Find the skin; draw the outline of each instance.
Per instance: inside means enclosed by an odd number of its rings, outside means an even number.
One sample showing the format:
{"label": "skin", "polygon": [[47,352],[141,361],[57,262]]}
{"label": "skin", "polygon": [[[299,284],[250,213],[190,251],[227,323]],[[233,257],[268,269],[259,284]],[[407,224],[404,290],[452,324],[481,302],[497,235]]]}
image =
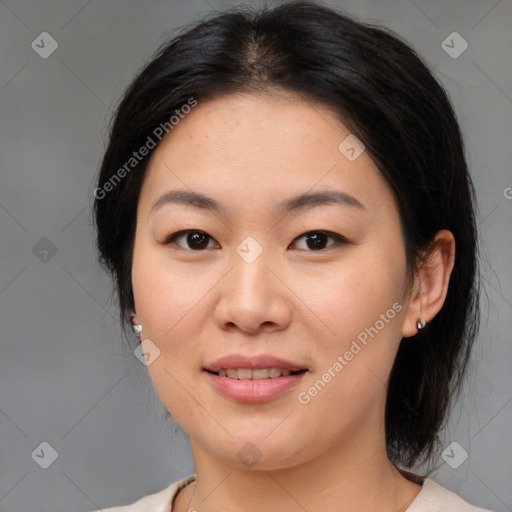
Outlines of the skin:
{"label": "skin", "polygon": [[[148,368],[154,387],[167,409],[190,436],[197,481],[180,491],[173,506],[179,512],[255,511],[404,511],[422,488],[399,474],[386,455],[384,416],[387,381],[401,338],[415,335],[417,318],[431,320],[443,305],[454,260],[455,244],[451,232],[439,231],[428,264],[422,265],[412,281],[408,277],[399,213],[393,193],[366,151],[351,162],[337,148],[351,132],[330,109],[288,94],[238,94],[201,102],[171,131],[152,155],[138,205],[132,274],[136,319],[143,327],[141,340],[150,339],[161,353]],[[235,353],[276,355],[310,369],[299,386],[266,403],[237,403],[214,390],[201,368],[219,357]],[[403,308],[306,406],[298,402],[298,394],[314,384],[366,327],[373,326],[397,301]],[[365,208],[332,204],[280,215],[274,211],[279,202],[301,193],[335,189],[355,196]],[[150,214],[151,206],[165,192],[175,189],[200,192],[225,204],[226,215],[183,204],[167,204]],[[167,246],[162,243],[169,235],[185,229],[199,230],[210,235],[200,250],[183,235]],[[241,258],[235,248],[249,235],[264,249],[252,264]],[[346,237],[343,244],[330,237],[319,251],[302,234],[320,229]],[[255,445],[262,457],[249,468],[236,455],[247,442]]]}

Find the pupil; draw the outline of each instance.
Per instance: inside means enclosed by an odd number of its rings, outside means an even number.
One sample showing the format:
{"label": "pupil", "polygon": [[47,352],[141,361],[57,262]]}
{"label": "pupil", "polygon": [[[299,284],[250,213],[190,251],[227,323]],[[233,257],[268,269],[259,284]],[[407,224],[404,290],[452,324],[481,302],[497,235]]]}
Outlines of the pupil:
{"label": "pupil", "polygon": [[205,248],[208,244],[207,235],[200,233],[194,232],[196,233],[190,233],[187,238],[187,242],[193,247],[190,248],[196,249],[200,249]]}
{"label": "pupil", "polygon": [[[321,246],[326,243],[327,238],[328,238],[326,234],[322,232],[314,234],[308,236],[307,241],[308,239],[308,246],[311,249],[319,249],[323,248]],[[309,242],[313,241],[313,245],[312,247],[309,243]]]}

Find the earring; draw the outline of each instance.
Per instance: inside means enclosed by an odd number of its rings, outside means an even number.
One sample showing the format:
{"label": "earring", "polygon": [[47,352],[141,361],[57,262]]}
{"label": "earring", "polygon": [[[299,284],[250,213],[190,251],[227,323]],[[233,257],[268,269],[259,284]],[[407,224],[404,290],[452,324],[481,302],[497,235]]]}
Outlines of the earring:
{"label": "earring", "polygon": [[139,339],[142,331],[142,326],[141,324],[137,324],[133,322],[135,315],[132,315],[132,329],[136,337],[137,336]]}
{"label": "earring", "polygon": [[417,322],[417,327],[418,331],[421,331],[425,329],[428,324],[428,321],[426,320],[418,319]]}

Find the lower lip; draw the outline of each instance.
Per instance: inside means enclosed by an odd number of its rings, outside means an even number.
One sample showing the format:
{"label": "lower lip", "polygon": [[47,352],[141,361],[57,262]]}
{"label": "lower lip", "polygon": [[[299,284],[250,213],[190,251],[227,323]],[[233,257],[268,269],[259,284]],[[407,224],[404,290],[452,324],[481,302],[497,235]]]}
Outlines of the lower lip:
{"label": "lower lip", "polygon": [[292,375],[273,378],[269,378],[260,380],[250,379],[241,380],[222,377],[216,374],[205,371],[204,372],[216,390],[233,399],[240,402],[248,402],[255,403],[268,401],[295,387],[298,383],[308,372],[304,372]]}

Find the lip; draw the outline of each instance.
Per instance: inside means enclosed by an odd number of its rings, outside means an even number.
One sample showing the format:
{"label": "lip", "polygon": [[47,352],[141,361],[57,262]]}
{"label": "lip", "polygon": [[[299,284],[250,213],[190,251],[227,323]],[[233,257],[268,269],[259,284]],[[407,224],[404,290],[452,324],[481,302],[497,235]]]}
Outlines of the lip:
{"label": "lip", "polygon": [[244,356],[240,354],[234,354],[232,355],[224,356],[209,364],[205,365],[203,369],[213,372],[218,372],[222,369],[233,369],[244,368],[248,369],[271,368],[287,369],[291,371],[309,370],[306,367],[277,357],[266,354],[262,354],[250,356]]}
{"label": "lip", "polygon": [[261,379],[263,380],[247,379],[239,380],[221,376],[204,370],[203,372],[215,389],[222,394],[238,402],[255,403],[259,403],[268,401],[295,387],[300,381],[310,371],[305,371],[301,373],[273,378]]}
{"label": "lip", "polygon": [[[281,358],[266,354],[247,356],[239,354],[235,354],[222,357],[207,365],[203,368],[203,372],[216,391],[238,402],[253,403],[259,403],[271,400],[297,386],[301,379],[309,373],[309,369],[304,366]],[[245,379],[239,380],[221,376],[210,372],[217,372],[222,369],[238,369],[241,368],[251,369],[270,368],[286,369],[295,372],[305,370],[301,373],[274,378],[260,379]]]}

